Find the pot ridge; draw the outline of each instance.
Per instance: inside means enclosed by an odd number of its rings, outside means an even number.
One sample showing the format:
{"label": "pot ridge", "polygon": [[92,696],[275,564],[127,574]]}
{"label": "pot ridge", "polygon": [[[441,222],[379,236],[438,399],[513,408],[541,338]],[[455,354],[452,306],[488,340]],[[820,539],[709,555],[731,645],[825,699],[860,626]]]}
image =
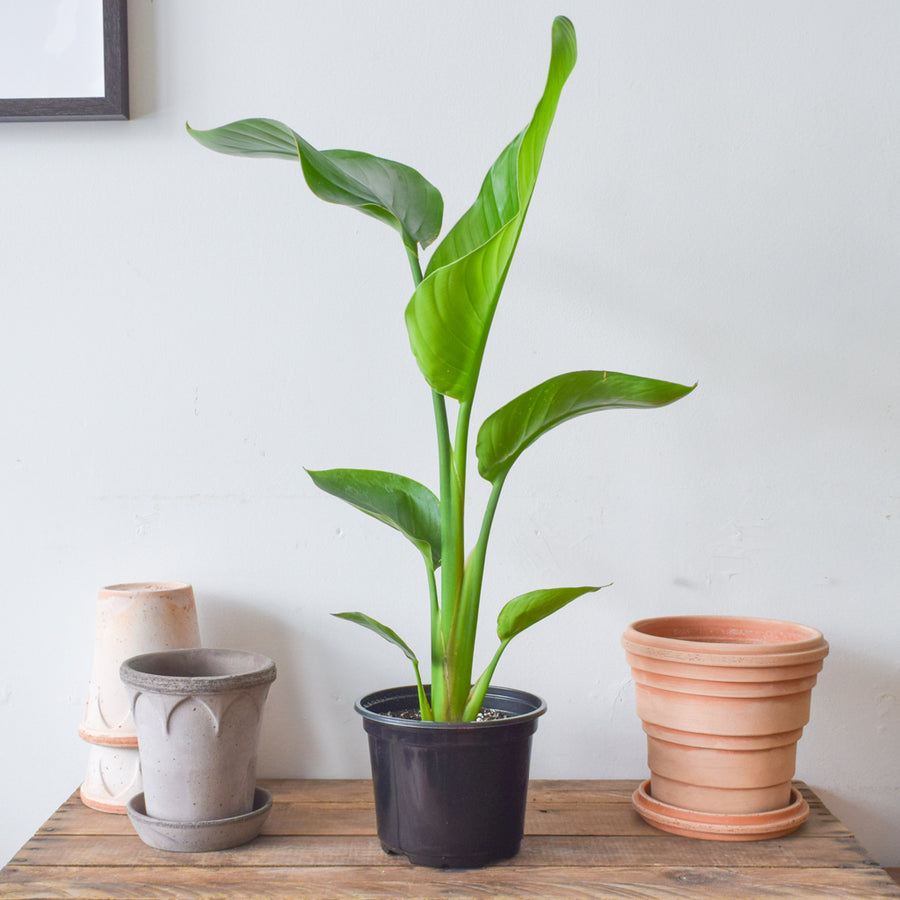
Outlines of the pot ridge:
{"label": "pot ridge", "polygon": [[[696,615],[642,619],[629,626],[621,638],[635,685],[635,704],[646,735],[651,781],[633,796],[634,807],[648,821],[662,829],[696,837],[727,839],[762,839],[784,834],[798,826],[808,811],[802,803],[794,810],[791,782],[796,764],[796,746],[809,719],[811,693],[830,647],[819,630],[808,626],[764,618]],[[761,815],[760,824],[735,837],[729,817]]]}
{"label": "pot ridge", "polygon": [[622,645],[628,653],[643,657],[700,666],[744,666],[762,668],[799,665],[819,662],[827,656],[829,648],[821,632],[809,626],[765,618],[697,615],[661,617],[639,620],[628,626],[622,637]]}

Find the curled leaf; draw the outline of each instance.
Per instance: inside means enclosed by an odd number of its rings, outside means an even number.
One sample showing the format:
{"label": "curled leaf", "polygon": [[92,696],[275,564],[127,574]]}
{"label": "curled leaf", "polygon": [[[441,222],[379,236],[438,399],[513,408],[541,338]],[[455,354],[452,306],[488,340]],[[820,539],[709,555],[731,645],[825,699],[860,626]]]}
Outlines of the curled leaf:
{"label": "curled leaf", "polygon": [[400,232],[406,245],[414,249],[416,242],[425,248],[439,235],[443,213],[443,200],[438,190],[413,168],[400,163],[357,151],[343,150],[318,150],[285,124],[273,119],[250,118],[209,130],[197,130],[187,126],[188,133],[203,146],[221,153],[249,157],[265,157],[299,160],[308,186],[317,196],[326,201],[351,207],[388,224]]}

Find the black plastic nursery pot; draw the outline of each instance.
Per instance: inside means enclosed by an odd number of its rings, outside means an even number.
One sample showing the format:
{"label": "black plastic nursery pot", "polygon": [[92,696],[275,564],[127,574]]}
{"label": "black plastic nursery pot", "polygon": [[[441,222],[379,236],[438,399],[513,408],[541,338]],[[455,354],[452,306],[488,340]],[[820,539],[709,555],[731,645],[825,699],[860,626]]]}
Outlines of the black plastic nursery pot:
{"label": "black plastic nursery pot", "polygon": [[419,708],[415,685],[376,692],[360,699],[356,705],[368,734],[379,839],[387,852],[406,855],[412,864],[434,867],[472,868],[517,855],[522,840],[527,797],[532,736],[537,727],[537,718],[546,711],[546,703],[535,695],[513,689],[490,687],[483,707],[507,713],[506,717],[471,723],[426,722],[398,717],[399,712]]}

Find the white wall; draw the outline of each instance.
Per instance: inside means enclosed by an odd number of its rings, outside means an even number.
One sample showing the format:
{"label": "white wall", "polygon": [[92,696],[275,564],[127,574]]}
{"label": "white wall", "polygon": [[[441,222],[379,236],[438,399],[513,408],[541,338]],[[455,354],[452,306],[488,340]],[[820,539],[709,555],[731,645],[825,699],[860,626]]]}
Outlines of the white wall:
{"label": "white wall", "polygon": [[476,419],[548,375],[574,368],[606,368],[700,384],[693,396],[663,411],[584,417],[550,435],[524,455],[508,482],[489,565],[483,659],[493,650],[492,615],[508,596],[543,585],[616,582],[513,643],[496,681],[541,692],[551,705],[535,741],[534,777],[635,777],[645,774],[644,745],[618,635],[629,621],[652,614],[709,611],[783,617],[819,626],[831,643],[797,768],[883,864],[900,865],[900,662],[900,458],[900,306],[900,7],[890,2],[519,2],[431,4],[131,0],[129,14],[133,121],[122,123],[1,124],[0,492],[4,591],[0,654],[0,765],[4,784],[0,860],[7,860],[83,777],[86,749],[77,736],[90,671],[96,589],[105,583],[162,578],[193,582],[206,643],[264,650],[280,665],[263,734],[262,775],[365,776],[368,756],[352,700],[368,690],[410,680],[403,657],[327,613],[359,607],[387,621],[424,649],[425,604],[417,556],[400,537],[312,488],[301,467],[360,466],[398,470],[435,484],[430,400],[409,353],[401,315],[411,289],[401,242],[381,224],[314,199],[292,163],[232,159],[203,150],[185,135],[184,120],[201,129],[254,114],[282,118],[320,147],[349,146],[414,164],[445,193],[448,223],[466,208],[493,157],[527,120],[543,84],[553,14],[566,12],[577,25],[581,58],[562,99],[543,170],[489,347]]}

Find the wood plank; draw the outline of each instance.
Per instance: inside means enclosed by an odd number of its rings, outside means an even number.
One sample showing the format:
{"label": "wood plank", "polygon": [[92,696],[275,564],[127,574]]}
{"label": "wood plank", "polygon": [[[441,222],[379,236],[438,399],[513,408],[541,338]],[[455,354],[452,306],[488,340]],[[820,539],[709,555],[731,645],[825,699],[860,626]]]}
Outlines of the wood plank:
{"label": "wood plank", "polygon": [[[659,832],[651,838],[640,836],[564,835],[525,836],[520,853],[512,860],[495,864],[522,868],[604,866],[679,866],[687,861],[696,866],[821,868],[874,864],[853,837],[819,838],[723,844],[719,842],[693,840]],[[14,865],[113,866],[162,866],[185,865],[205,868],[234,867],[321,866],[395,866],[406,863],[403,857],[386,855],[375,836],[337,835],[261,836],[249,845],[213,853],[174,853],[156,850],[142,843],[137,836],[107,836],[101,840],[91,836],[39,835],[28,842],[13,860]]]}
{"label": "wood plank", "polygon": [[[373,806],[372,782],[368,779],[269,779],[260,779],[259,784],[272,792],[281,802],[337,805]],[[639,780],[531,780],[527,799],[534,804],[619,804],[630,805],[632,793],[641,781]],[[79,809],[94,813],[82,804],[76,790],[61,806],[59,811]],[[794,785],[805,795],[811,806],[816,805],[824,809],[822,802],[812,790],[802,782],[795,781]],[[119,815],[101,813],[111,821],[127,818]]]}
{"label": "wood plank", "polygon": [[[274,792],[286,801],[307,802],[373,803],[371,779],[279,779],[269,778],[260,780],[260,785]],[[597,802],[606,801],[624,803],[630,803],[632,794],[642,779],[608,780],[595,779],[549,780],[534,779],[529,784],[529,796],[540,802],[564,801]]]}
{"label": "wood plank", "polygon": [[566,802],[595,803],[619,803],[630,805],[633,792],[641,782],[641,779],[623,780],[576,780],[531,780],[529,787],[529,798],[540,803]]}
{"label": "wood plank", "polygon": [[[372,810],[370,821],[374,824],[374,801],[371,781],[366,779],[260,779],[260,785],[271,791],[278,800],[272,814],[289,822],[292,815],[303,815],[299,807],[305,807],[322,812],[346,809],[345,821],[365,822],[366,810]],[[623,804],[629,805],[631,794],[639,781],[532,781],[529,792],[529,807],[551,810],[558,806],[584,808],[585,804],[610,803],[617,809]],[[126,816],[98,812],[85,806],[75,791],[48,820],[43,829],[54,833],[129,834],[133,831]],[[369,831],[360,831],[361,825],[355,825],[354,833],[374,833]],[[291,828],[290,824],[282,824],[278,829]],[[354,818],[352,810],[358,811]]]}
{"label": "wood plank", "polygon": [[[349,782],[318,782],[268,779],[262,782],[277,798],[264,830],[265,834],[342,834],[369,835],[376,834],[371,782],[362,780]],[[592,788],[591,783],[573,782],[576,787],[570,790],[560,786],[560,782],[534,782],[529,794],[525,826],[527,834],[554,834],[655,835],[659,832],[622,804],[626,800],[630,805],[630,792],[627,788],[611,789],[603,782]],[[97,812],[84,806],[76,792],[51,817],[40,831],[48,834],[133,835],[134,830],[127,816]],[[845,826],[829,812],[812,792],[804,788],[811,807],[810,819],[794,836],[851,835]]]}
{"label": "wood plank", "polygon": [[[531,804],[526,811],[526,834],[620,834],[651,835],[659,833],[636,814],[620,804],[589,805],[590,804]],[[285,801],[278,795],[263,832],[273,835],[334,834],[374,835],[377,831],[374,807],[360,804],[337,804]],[[60,835],[65,834],[125,836],[134,834],[134,829],[127,817],[96,812],[78,802],[67,804],[51,817],[40,833]],[[814,820],[808,827],[820,834],[838,833],[834,828]]]}
{"label": "wood plank", "polygon": [[315,803],[332,803],[374,805],[372,781],[368,779],[269,779],[260,779],[259,784],[286,802]]}
{"label": "wood plank", "polygon": [[[615,834],[652,834],[657,832],[636,814],[623,809],[620,804],[596,806],[581,804],[532,804],[526,810],[526,832],[535,834],[592,833]],[[336,804],[287,801],[278,796],[265,827],[265,834],[376,834],[375,808],[359,804]],[[50,834],[132,835],[135,831],[127,817],[96,812],[77,802],[65,805],[50,818],[41,831]],[[816,825],[817,833],[834,833],[833,829]]]}
{"label": "wood plank", "polygon": [[[529,805],[526,811],[525,833],[533,835],[549,834],[639,835],[658,836],[660,831],[647,823],[634,811],[617,804],[577,804],[569,805],[558,804],[554,805]],[[852,836],[845,826],[831,815],[823,815],[821,810],[811,809],[810,818],[792,835],[796,838],[815,836]]]}
{"label": "wood plank", "polygon": [[36,900],[65,897],[73,900],[141,900],[171,898],[214,900],[255,900],[265,898],[388,900],[438,896],[452,900],[482,900],[486,897],[543,900],[576,897],[586,900],[707,900],[757,900],[761,897],[791,900],[872,900],[876,898],[900,898],[900,890],[881,868],[807,869],[660,867],[586,868],[575,873],[569,868],[524,869],[501,867],[478,870],[434,870],[411,867],[276,867],[253,870],[223,867],[211,875],[207,868],[131,868],[123,880],[122,870],[97,867],[6,868],[0,876],[3,897]]}
{"label": "wood plank", "polygon": [[[529,783],[529,797],[539,802],[612,802],[630,804],[633,791],[641,784],[641,779],[607,780],[596,779],[570,780],[543,780],[535,779]],[[348,802],[373,803],[371,779],[261,779],[259,783],[288,801],[307,802]]]}
{"label": "wood plank", "polygon": [[372,788],[369,780],[268,779],[262,782],[277,798],[263,836],[245,847],[209,854],[176,854],[152,850],[138,839],[126,817],[90,811],[73,794],[0,875],[0,897],[139,898],[225,898],[286,897],[385,898],[440,897],[597,898],[734,898],[900,898],[900,889],[806,784],[796,783],[812,807],[809,821],[793,835],[774,841],[751,843],[708,842],[676,837],[647,826],[631,808],[631,794],[639,781],[535,781],[530,785],[524,845],[517,858],[480,870],[435,870],[412,867],[405,858],[384,854],[375,836]]}

